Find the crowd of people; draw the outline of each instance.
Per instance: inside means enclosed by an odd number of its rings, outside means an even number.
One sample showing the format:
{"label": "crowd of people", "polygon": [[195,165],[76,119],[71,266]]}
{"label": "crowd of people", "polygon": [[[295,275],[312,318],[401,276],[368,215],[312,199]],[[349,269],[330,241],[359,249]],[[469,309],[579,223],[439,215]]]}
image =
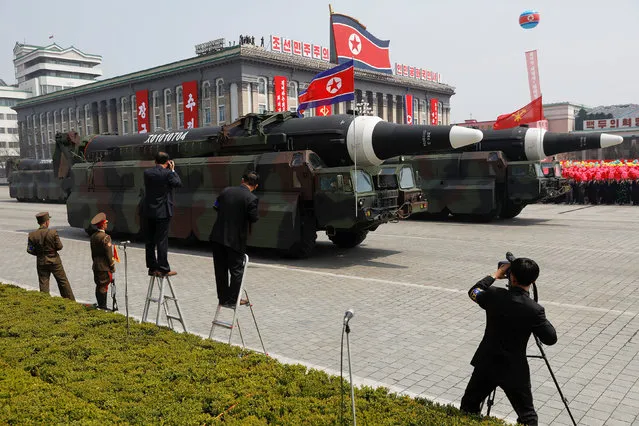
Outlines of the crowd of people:
{"label": "crowd of people", "polygon": [[629,160],[599,161],[595,160],[583,161],[565,161],[561,162],[563,178],[568,179],[571,189],[562,200],[570,204],[576,204],[639,205],[639,159]]}

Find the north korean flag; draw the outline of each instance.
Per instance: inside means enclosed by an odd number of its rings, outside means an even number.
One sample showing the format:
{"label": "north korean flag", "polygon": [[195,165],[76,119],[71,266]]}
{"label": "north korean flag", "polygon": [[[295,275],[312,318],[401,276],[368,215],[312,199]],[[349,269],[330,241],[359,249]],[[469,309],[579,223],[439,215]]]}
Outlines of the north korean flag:
{"label": "north korean flag", "polygon": [[367,31],[366,28],[353,18],[339,14],[332,14],[331,18],[332,36],[333,42],[331,46],[334,50],[332,58],[340,64],[353,59],[356,67],[364,69],[392,74],[392,70],[389,53],[389,47],[390,41],[380,40]]}
{"label": "north korean flag", "polygon": [[351,60],[316,75],[309,84],[309,87],[299,95],[299,101],[298,112],[311,108],[326,105],[330,105],[341,102],[354,100],[354,65],[352,60]]}

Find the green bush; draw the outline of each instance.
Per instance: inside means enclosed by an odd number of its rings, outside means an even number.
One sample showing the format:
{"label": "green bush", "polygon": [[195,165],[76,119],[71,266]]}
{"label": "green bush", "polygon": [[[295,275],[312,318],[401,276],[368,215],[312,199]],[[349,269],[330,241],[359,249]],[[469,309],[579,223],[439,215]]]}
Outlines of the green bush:
{"label": "green bush", "polygon": [[[188,334],[179,334],[165,328],[132,322],[127,336],[124,316],[91,309],[79,304],[37,292],[29,292],[13,286],[0,284],[0,424],[151,424],[200,425],[217,423],[250,425],[283,424],[334,425],[340,423],[340,378],[299,365],[284,365],[266,356]],[[387,389],[364,387],[355,390],[358,422],[364,425],[504,425],[500,420],[466,417],[452,406],[439,406],[428,401],[390,394]],[[343,415],[345,424],[349,424],[350,412],[348,404]],[[350,404],[347,388],[345,403]]]}

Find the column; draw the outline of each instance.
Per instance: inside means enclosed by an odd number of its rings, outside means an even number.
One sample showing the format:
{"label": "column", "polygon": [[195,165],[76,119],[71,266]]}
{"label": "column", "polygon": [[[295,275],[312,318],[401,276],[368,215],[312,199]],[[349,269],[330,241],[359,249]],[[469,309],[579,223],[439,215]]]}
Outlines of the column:
{"label": "column", "polygon": [[392,94],[387,94],[385,98],[386,98],[387,107],[386,109],[387,117],[387,121],[393,123],[395,122],[394,102],[394,98]]}

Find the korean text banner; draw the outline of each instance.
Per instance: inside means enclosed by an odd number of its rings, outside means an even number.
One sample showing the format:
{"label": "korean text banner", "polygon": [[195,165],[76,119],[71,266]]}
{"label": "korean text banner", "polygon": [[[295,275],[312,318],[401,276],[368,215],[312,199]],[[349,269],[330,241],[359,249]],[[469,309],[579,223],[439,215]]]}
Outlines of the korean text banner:
{"label": "korean text banner", "polygon": [[274,76],[274,85],[275,107],[275,111],[278,112],[288,111],[288,105],[287,78],[283,76]]}
{"label": "korean text banner", "polygon": [[182,83],[183,95],[184,123],[184,128],[187,129],[198,128],[198,116],[199,112],[198,99],[198,94],[197,81],[191,81]]}
{"label": "korean text banner", "polygon": [[146,133],[150,131],[149,118],[148,91],[149,90],[140,90],[135,93],[136,100],[137,122],[137,133]]}

